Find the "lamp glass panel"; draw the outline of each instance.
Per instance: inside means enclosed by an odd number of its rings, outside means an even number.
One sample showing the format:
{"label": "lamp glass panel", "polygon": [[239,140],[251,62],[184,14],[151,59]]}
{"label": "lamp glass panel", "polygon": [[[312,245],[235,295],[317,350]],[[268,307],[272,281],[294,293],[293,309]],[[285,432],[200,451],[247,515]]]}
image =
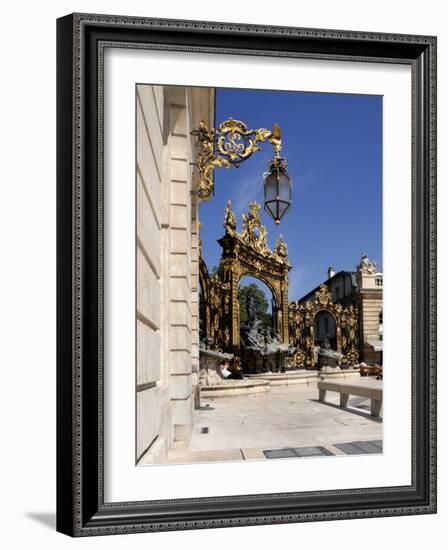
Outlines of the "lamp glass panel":
{"label": "lamp glass panel", "polygon": [[278,219],[280,219],[289,207],[290,205],[288,202],[278,201],[278,207],[277,205],[278,213]]}
{"label": "lamp glass panel", "polygon": [[279,178],[279,196],[282,200],[286,201],[290,201],[291,197],[291,181],[289,176],[283,173],[280,173]]}
{"label": "lamp glass panel", "polygon": [[264,185],[265,189],[265,200],[268,201],[275,200],[277,196],[277,179],[275,174],[270,173],[265,177],[265,181]]}
{"label": "lamp glass panel", "polygon": [[271,217],[275,219],[277,214],[277,201],[275,201],[271,202],[265,203],[265,208],[269,213],[271,216]]}

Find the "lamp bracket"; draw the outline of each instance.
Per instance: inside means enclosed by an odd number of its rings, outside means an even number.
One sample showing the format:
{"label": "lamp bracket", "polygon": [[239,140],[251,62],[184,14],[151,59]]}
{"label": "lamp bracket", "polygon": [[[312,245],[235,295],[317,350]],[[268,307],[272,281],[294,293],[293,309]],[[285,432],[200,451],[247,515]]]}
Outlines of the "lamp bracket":
{"label": "lamp bracket", "polygon": [[200,199],[208,199],[212,193],[214,185],[213,177],[214,169],[223,166],[229,169],[232,165],[237,167],[255,152],[260,150],[259,143],[268,141],[274,146],[274,160],[280,159],[281,141],[281,131],[278,125],[274,123],[272,131],[264,128],[254,129],[249,129],[246,124],[241,121],[230,118],[220,124],[218,128],[208,129],[202,121],[199,126],[199,130],[191,133],[198,136],[199,144],[199,150],[197,162],[200,175],[200,179],[198,187],[198,195]]}

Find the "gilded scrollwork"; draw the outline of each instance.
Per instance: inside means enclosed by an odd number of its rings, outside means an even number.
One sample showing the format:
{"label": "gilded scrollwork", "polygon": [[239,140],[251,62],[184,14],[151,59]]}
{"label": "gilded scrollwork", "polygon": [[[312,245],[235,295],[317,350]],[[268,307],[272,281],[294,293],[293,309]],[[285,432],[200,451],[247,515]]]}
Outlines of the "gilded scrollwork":
{"label": "gilded scrollwork", "polygon": [[332,297],[331,293],[328,288],[325,284],[321,284],[319,289],[320,290],[316,292],[315,296],[317,303],[323,306],[325,306],[331,303],[332,303]]}
{"label": "gilded scrollwork", "polygon": [[288,258],[288,248],[283,236],[280,235],[275,245],[274,250],[271,250],[268,244],[267,231],[261,220],[260,214],[261,206],[257,202],[253,201],[249,203],[249,212],[242,214],[243,223],[242,230],[238,233],[235,214],[232,209],[232,204],[229,200],[225,208],[224,219],[224,225],[227,235],[237,238],[238,242],[236,242],[233,248],[233,253],[236,258],[240,245],[244,246],[253,251],[256,255],[269,259],[278,264],[283,264],[285,267],[283,274],[284,279],[287,280],[287,275],[290,264]]}
{"label": "gilded scrollwork", "polygon": [[200,305],[200,316],[202,323],[203,329],[209,345],[216,351],[222,351],[228,347],[229,341],[229,335],[226,317],[229,313],[230,293],[230,286],[229,282],[223,281],[219,271],[213,275],[210,275],[201,255],[200,260],[200,271],[199,275],[201,284]]}
{"label": "gilded scrollwork", "polygon": [[[218,268],[213,276],[209,275],[202,257],[200,259],[203,275],[200,283],[209,290],[201,298],[201,311],[208,315],[210,319],[206,324],[209,329],[207,336],[212,339],[213,344],[221,349],[235,353],[239,346],[239,314],[238,289],[241,278],[247,274],[265,282],[272,292],[276,310],[275,314],[278,331],[282,334],[284,342],[288,342],[288,274],[290,267],[287,257],[287,248],[283,238],[278,241],[275,254],[268,248],[267,233],[260,219],[260,206],[255,202],[250,203],[248,212],[243,217],[243,227],[240,234],[237,230],[236,218],[230,201],[228,201],[224,215],[225,234],[219,241],[224,250]],[[215,330],[216,322],[220,328]]]}
{"label": "gilded scrollwork", "polygon": [[[245,225],[241,233],[237,233],[231,204],[227,205],[225,219],[226,235],[221,242],[224,248],[219,268],[213,276],[207,276],[207,291],[202,307],[208,316],[209,336],[216,350],[236,350],[239,346],[239,315],[238,292],[239,282],[244,275],[252,275],[264,281],[271,289],[277,306],[276,320],[281,333],[296,349],[289,363],[291,368],[314,367],[317,360],[314,333],[314,318],[319,311],[327,311],[334,317],[336,324],[336,347],[343,355],[342,362],[352,365],[359,360],[358,343],[358,313],[353,305],[344,308],[341,304],[334,304],[331,293],[326,285],[322,285],[312,298],[304,303],[293,302],[288,304],[288,279],[289,263],[281,263],[275,260],[272,255],[261,254],[259,247],[254,246],[254,239],[258,238],[259,209],[254,202],[245,218]],[[273,253],[287,258],[287,247],[283,240],[279,238]]]}
{"label": "gilded scrollwork", "polygon": [[220,124],[218,128],[209,129],[202,121],[196,133],[199,139],[198,165],[200,176],[198,194],[201,199],[207,199],[212,193],[214,184],[213,179],[213,172],[215,168],[224,166],[229,169],[232,164],[237,167],[254,153],[260,150],[259,143],[269,141],[274,147],[275,155],[278,156],[281,148],[281,141],[280,128],[274,124],[272,132],[264,128],[256,129],[249,129],[246,124],[241,121],[230,118]]}
{"label": "gilded scrollwork", "polygon": [[244,214],[243,215],[243,224],[242,231],[238,235],[244,244],[248,246],[258,253],[264,256],[272,256],[272,252],[268,246],[267,239],[267,232],[265,227],[262,223],[260,217],[260,205],[254,201],[249,203],[249,212]]}
{"label": "gilded scrollwork", "polygon": [[314,334],[314,319],[317,313],[324,310],[328,312],[334,317],[336,325],[336,348],[343,354],[342,362],[349,365],[354,365],[359,361],[358,342],[358,313],[356,308],[351,305],[345,309],[341,304],[334,304],[331,294],[325,284],[321,286],[313,298],[304,303],[293,302],[289,303],[289,333],[290,343],[302,352],[296,360],[296,364],[300,363],[303,366],[315,366],[316,360]]}
{"label": "gilded scrollwork", "polygon": [[358,362],[359,358],[359,353],[354,344],[352,344],[351,349],[347,350],[344,356],[344,359],[347,364],[355,364]]}

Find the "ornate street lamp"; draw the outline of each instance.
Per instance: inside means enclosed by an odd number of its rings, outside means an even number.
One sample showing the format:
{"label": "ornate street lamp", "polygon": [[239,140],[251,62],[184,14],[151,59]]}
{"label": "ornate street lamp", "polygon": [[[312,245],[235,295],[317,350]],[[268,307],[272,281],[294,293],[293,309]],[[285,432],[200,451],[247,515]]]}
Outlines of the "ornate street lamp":
{"label": "ornate street lamp", "polygon": [[220,124],[218,128],[209,129],[201,122],[198,130],[192,133],[198,136],[200,149],[198,156],[198,164],[200,175],[198,190],[198,195],[201,200],[207,200],[212,196],[214,185],[213,176],[215,168],[223,166],[229,169],[231,165],[237,167],[255,152],[261,150],[258,143],[268,141],[274,146],[274,159],[270,162],[268,171],[264,176],[265,211],[274,218],[276,224],[278,224],[291,205],[291,179],[287,172],[286,160],[280,157],[281,143],[281,136],[280,127],[274,123],[272,131],[263,128],[257,129],[248,129],[247,125],[240,121],[230,118]]}
{"label": "ornate street lamp", "polygon": [[264,208],[267,213],[271,215],[277,225],[289,209],[291,205],[291,191],[292,185],[291,178],[288,174],[286,160],[279,157],[270,162],[268,171],[264,175]]}

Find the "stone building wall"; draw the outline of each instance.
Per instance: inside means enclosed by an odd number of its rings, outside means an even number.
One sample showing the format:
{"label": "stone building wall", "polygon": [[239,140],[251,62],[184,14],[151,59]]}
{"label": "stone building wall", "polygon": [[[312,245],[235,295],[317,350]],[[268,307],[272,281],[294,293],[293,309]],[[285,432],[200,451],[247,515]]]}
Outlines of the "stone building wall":
{"label": "stone building wall", "polygon": [[382,298],[375,296],[371,297],[365,296],[362,302],[363,312],[363,317],[364,339],[367,341],[379,340],[379,317],[383,307]]}
{"label": "stone building wall", "polygon": [[211,127],[214,123],[214,89],[140,85],[137,89],[137,350],[137,458],[140,464],[166,461],[168,450],[173,441],[188,441],[191,435],[194,419],[194,389],[198,382],[199,348],[198,313],[198,204],[194,193],[197,183],[194,167],[197,150],[191,131],[197,128],[201,119]]}
{"label": "stone building wall", "polygon": [[371,272],[367,272],[358,266],[357,274],[358,296],[362,339],[361,358],[364,361],[369,363],[381,361],[381,353],[373,348],[378,345],[381,337],[382,329],[380,326],[380,313],[383,308],[383,278],[382,273],[377,272],[375,266]]}
{"label": "stone building wall", "polygon": [[381,356],[379,352],[375,352],[370,343],[377,342],[380,340],[381,329],[379,321],[381,312],[383,308],[383,302],[382,295],[374,294],[362,293],[360,311],[363,340],[363,345],[361,359],[367,362],[376,362],[380,361]]}
{"label": "stone building wall", "polygon": [[[162,125],[164,110],[163,93],[154,87],[143,86],[138,88],[136,100],[137,122],[137,175],[136,187],[137,245],[136,255],[137,277],[137,313],[136,317],[137,355],[136,395],[137,403],[137,460],[150,448],[155,461],[165,453],[172,440],[171,425],[171,407],[167,382],[167,374],[164,368],[163,346],[162,269],[163,260],[162,249],[162,193],[163,171],[163,144]],[[148,120],[156,120],[158,124],[149,126]]]}

